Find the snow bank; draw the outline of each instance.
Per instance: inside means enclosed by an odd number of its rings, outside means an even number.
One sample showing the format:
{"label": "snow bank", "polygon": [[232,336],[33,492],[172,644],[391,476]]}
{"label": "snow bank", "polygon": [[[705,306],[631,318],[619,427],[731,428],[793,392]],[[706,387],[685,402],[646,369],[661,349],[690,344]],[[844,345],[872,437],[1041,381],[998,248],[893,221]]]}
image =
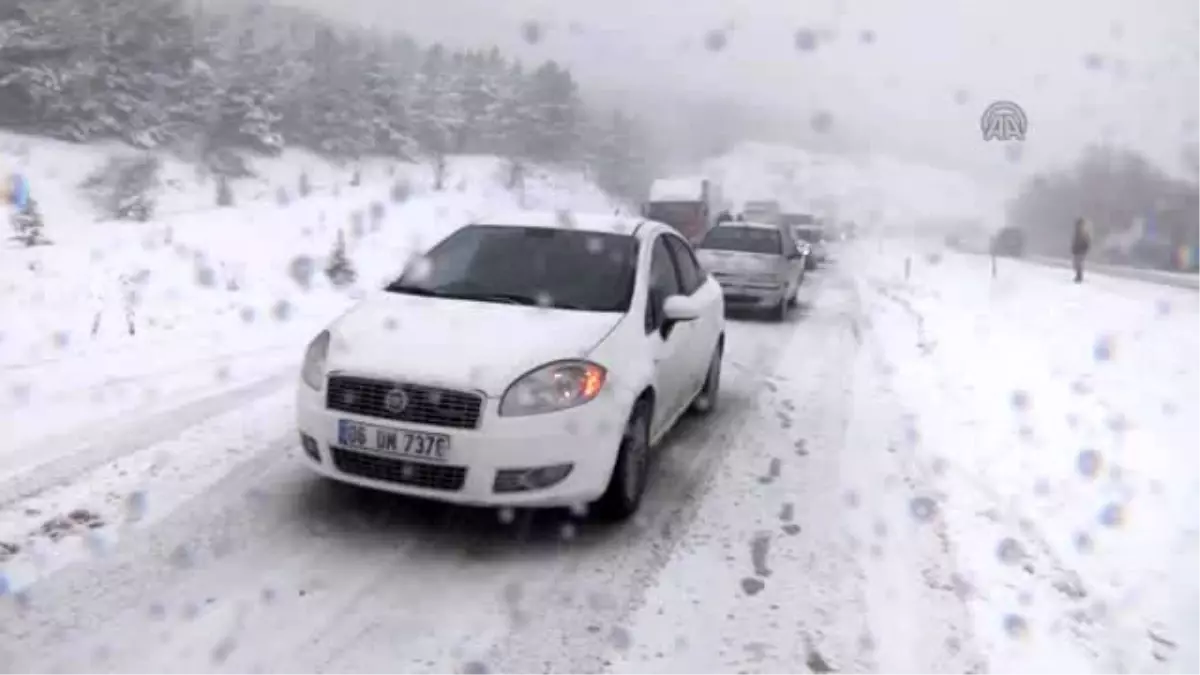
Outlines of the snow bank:
{"label": "snow bank", "polygon": [[[861,286],[878,332],[893,336],[885,345],[901,396],[914,404],[922,461],[943,479],[944,512],[963,567],[979,635],[993,671],[1158,672],[1168,663],[1194,668],[1197,661],[1197,589],[1200,425],[1194,413],[1200,406],[1199,320],[1195,291],[1098,276],[1076,286],[1067,271],[1004,261],[993,280],[987,258],[957,254],[929,257],[891,243],[884,252],[865,244],[843,263],[879,271],[877,279]],[[903,258],[912,256],[912,278],[904,280]]]}

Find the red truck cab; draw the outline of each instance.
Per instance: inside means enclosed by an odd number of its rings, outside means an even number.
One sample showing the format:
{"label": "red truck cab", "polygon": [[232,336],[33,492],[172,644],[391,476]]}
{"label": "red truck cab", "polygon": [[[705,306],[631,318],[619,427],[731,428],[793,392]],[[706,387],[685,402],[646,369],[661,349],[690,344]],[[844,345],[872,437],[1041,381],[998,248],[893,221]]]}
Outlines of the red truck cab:
{"label": "red truck cab", "polygon": [[643,215],[650,219],[672,226],[691,242],[697,243],[714,224],[719,211],[719,198],[714,182],[707,178],[692,177],[685,178],[657,179],[651,186],[649,198],[643,209]]}

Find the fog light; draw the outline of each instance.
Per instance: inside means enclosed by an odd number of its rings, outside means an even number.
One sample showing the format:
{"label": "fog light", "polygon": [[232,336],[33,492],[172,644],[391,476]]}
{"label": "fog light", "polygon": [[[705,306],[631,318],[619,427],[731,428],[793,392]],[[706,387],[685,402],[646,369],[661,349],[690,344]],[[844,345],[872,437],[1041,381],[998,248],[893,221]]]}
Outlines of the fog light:
{"label": "fog light", "polygon": [[573,464],[561,464],[534,468],[506,469],[499,470],[496,474],[493,490],[497,493],[513,493],[548,488],[563,481],[572,472]]}
{"label": "fog light", "polygon": [[303,433],[300,433],[301,444],[305,454],[315,461],[319,463],[321,459],[318,442],[313,438]]}

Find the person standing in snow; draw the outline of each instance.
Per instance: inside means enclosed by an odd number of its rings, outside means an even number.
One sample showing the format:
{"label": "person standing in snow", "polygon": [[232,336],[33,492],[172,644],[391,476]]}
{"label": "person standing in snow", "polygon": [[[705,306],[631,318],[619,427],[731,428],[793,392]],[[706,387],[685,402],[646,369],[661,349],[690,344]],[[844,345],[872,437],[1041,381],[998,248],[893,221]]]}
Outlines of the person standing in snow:
{"label": "person standing in snow", "polygon": [[1085,218],[1081,217],[1076,220],[1071,245],[1071,252],[1075,274],[1074,283],[1082,283],[1084,262],[1090,247],[1092,234],[1090,225]]}

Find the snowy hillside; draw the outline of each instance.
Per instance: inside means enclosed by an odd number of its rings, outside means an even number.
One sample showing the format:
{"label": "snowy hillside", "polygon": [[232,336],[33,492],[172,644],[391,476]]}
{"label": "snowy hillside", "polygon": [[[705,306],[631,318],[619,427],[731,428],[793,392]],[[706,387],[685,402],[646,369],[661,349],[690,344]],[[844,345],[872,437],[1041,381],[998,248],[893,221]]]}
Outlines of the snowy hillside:
{"label": "snowy hillside", "polygon": [[951,220],[974,220],[994,229],[1002,224],[1004,194],[994,186],[981,184],[962,174],[925,165],[911,163],[884,156],[875,156],[862,160],[813,152],[794,147],[746,143],[725,155],[708,161],[705,168],[708,174],[721,181],[727,197],[736,205],[748,199],[773,196],[792,208],[837,214],[837,218],[867,224],[876,221],[883,227],[906,227],[924,221]]}

